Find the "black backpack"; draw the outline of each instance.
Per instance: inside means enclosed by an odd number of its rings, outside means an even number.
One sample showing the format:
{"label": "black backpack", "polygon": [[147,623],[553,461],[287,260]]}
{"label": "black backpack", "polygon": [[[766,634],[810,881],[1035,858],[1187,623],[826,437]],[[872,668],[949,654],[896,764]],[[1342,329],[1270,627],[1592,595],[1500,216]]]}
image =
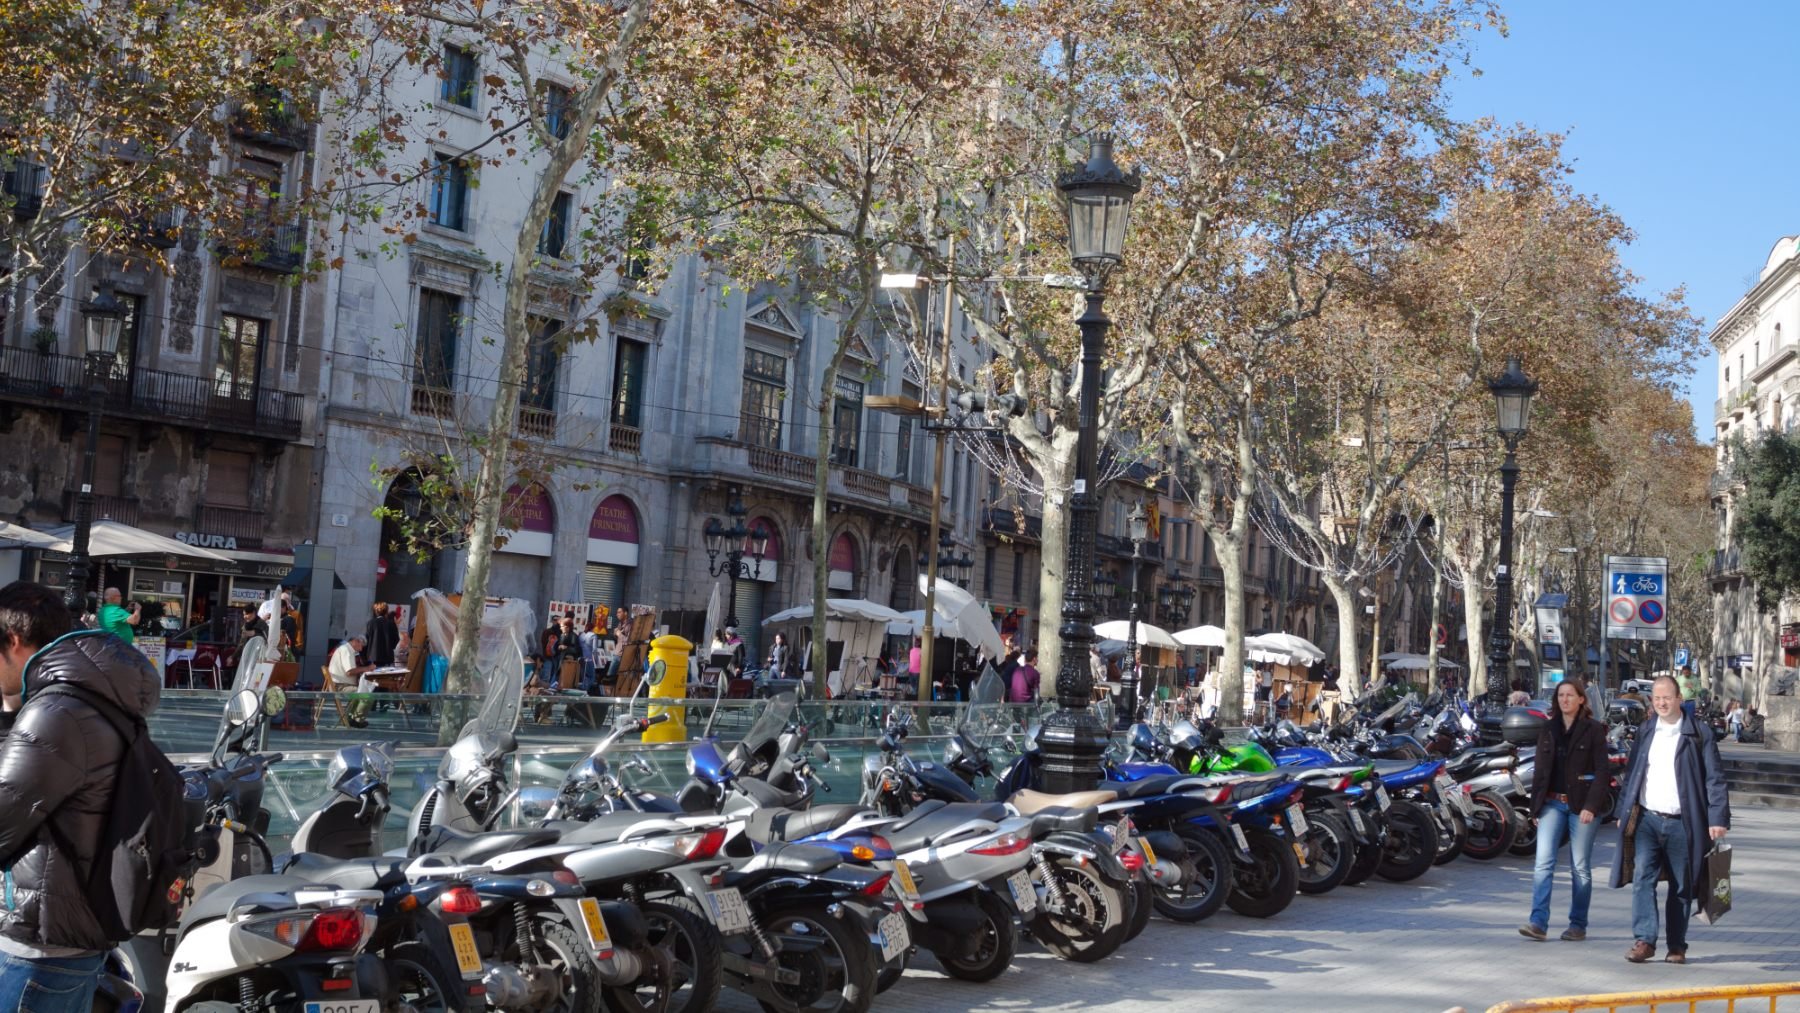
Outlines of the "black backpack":
{"label": "black backpack", "polygon": [[[165,929],[177,923],[196,861],[188,842],[192,828],[186,826],[183,781],[176,767],[154,743],[142,718],[125,712],[95,692],[65,681],[41,688],[36,695],[66,695],[85,702],[109,722],[126,743],[104,829],[83,887],[87,904],[107,938],[120,942],[144,931]],[[72,856],[80,853],[61,839],[57,845]],[[45,822],[58,839],[53,822]]]}

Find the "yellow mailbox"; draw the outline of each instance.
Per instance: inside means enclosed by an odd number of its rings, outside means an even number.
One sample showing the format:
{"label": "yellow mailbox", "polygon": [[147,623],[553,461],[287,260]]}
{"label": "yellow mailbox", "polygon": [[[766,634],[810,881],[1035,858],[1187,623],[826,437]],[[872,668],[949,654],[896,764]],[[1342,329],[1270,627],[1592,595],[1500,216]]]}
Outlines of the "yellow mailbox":
{"label": "yellow mailbox", "polygon": [[[694,645],[681,636],[670,634],[651,641],[646,679],[649,684],[648,695],[652,700],[678,700],[685,697],[689,659]],[[647,707],[650,718],[666,713],[667,721],[650,726],[642,735],[643,742],[678,742],[687,740],[684,707],[653,702]]]}

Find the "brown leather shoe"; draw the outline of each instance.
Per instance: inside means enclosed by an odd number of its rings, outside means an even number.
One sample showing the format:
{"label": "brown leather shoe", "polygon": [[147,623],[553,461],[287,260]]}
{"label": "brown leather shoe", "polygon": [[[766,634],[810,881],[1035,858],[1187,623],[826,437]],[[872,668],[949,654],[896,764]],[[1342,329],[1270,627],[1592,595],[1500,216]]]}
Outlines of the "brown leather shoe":
{"label": "brown leather shoe", "polygon": [[1666,962],[1674,964],[1685,964],[1686,959],[1685,952],[1672,952],[1667,954],[1665,958]]}
{"label": "brown leather shoe", "polygon": [[1547,938],[1547,931],[1534,925],[1527,924],[1522,926],[1518,930],[1522,936],[1538,941],[1545,941]]}
{"label": "brown leather shoe", "polygon": [[1639,940],[1635,942],[1633,946],[1626,956],[1627,960],[1634,963],[1642,963],[1654,956],[1655,948],[1653,944]]}
{"label": "brown leather shoe", "polygon": [[1560,937],[1562,941],[1584,941],[1586,937],[1585,929],[1570,927],[1563,932]]}

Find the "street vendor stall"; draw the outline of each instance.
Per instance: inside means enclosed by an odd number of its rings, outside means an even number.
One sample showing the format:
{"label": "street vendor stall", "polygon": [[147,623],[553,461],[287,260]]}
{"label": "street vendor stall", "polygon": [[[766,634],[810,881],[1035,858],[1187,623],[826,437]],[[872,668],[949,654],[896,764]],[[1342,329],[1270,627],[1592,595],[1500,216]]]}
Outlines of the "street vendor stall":
{"label": "street vendor stall", "polygon": [[1248,661],[1272,666],[1273,682],[1270,696],[1271,702],[1287,694],[1296,713],[1302,712],[1311,705],[1323,684],[1309,681],[1309,667],[1325,658],[1323,650],[1303,638],[1288,633],[1272,633],[1245,639]]}
{"label": "street vendor stall", "polygon": [[[827,687],[832,697],[850,696],[873,691],[877,688],[876,664],[890,624],[904,619],[902,614],[890,608],[862,599],[826,599],[826,627],[828,672]],[[807,604],[785,610],[763,620],[763,627],[798,626],[797,634],[809,631],[813,615],[813,605]]]}

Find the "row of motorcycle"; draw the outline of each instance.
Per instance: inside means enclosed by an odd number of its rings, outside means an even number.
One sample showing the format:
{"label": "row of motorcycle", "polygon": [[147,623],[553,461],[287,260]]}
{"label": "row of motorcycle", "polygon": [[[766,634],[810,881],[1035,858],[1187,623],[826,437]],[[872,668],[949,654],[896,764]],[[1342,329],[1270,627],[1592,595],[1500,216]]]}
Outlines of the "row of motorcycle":
{"label": "row of motorcycle", "polygon": [[202,865],[178,928],[132,939],[109,958],[97,1010],[316,1013],[707,1011],[729,988],[778,1013],[862,1013],[924,952],[947,977],[990,982],[1010,967],[1022,936],[1069,962],[1101,961],[1142,932],[1153,914],[1193,924],[1227,906],[1246,917],[1273,917],[1302,893],[1320,894],[1374,877],[1406,882],[1461,854],[1488,859],[1518,848],[1531,823],[1519,810],[1530,760],[1510,747],[1475,747],[1453,706],[1421,707],[1414,699],[1328,727],[1272,724],[1233,746],[1208,722],[1135,723],[1104,760],[1103,777],[1090,790],[1048,795],[1033,729],[1018,727],[996,677],[984,675],[936,759],[915,756],[910,712],[895,710],[862,766],[858,801],[826,805],[828,751],[809,739],[810,722],[792,693],[770,700],[735,743],[712,733],[718,708],[686,752],[687,781],[671,793],[644,787],[655,771],[639,751],[615,756],[616,744],[664,719],[626,714],[549,789],[510,786],[524,666],[492,677],[485,700],[407,816],[405,841],[387,841],[393,748],[373,742],[340,749],[328,769],[328,794],[279,855],[267,845],[266,775],[283,757],[256,749],[276,702],[247,688],[241,671],[209,763],[183,770]]}

